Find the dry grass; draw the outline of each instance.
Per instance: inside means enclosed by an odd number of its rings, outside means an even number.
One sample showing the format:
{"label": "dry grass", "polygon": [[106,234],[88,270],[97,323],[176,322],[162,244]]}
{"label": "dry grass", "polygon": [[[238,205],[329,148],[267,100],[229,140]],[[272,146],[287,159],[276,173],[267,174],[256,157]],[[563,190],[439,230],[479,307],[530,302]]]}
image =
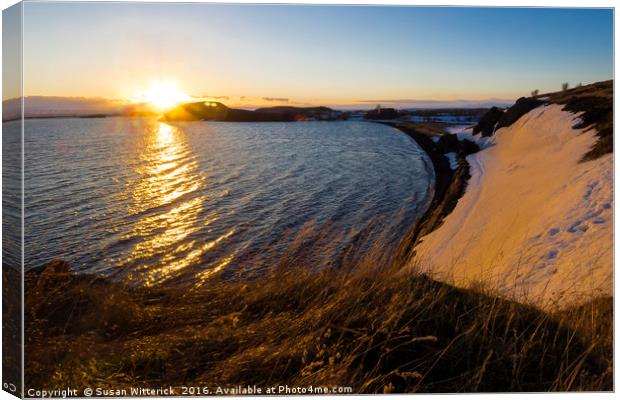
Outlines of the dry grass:
{"label": "dry grass", "polygon": [[66,262],[51,263],[43,273],[27,275],[27,303],[26,388],[97,386],[120,389],[131,385],[209,385],[290,385],[351,386],[356,393],[587,390],[612,390],[611,299],[600,299],[583,306],[553,315],[473,289],[460,289],[429,279],[423,275],[402,273],[393,259],[389,263],[377,246],[343,270],[330,269],[314,273],[300,252],[292,252],[261,278],[250,281],[225,281],[216,278],[193,290],[165,287],[146,289],[70,273]]}
{"label": "dry grass", "polygon": [[[2,374],[4,382],[9,382],[13,384],[17,387],[21,387],[22,367],[21,359],[22,357],[21,347],[22,339],[22,311],[21,302],[22,296],[21,287],[21,275],[18,269],[9,264],[3,264],[2,277],[2,364]],[[5,253],[4,256],[5,261],[8,258]]]}

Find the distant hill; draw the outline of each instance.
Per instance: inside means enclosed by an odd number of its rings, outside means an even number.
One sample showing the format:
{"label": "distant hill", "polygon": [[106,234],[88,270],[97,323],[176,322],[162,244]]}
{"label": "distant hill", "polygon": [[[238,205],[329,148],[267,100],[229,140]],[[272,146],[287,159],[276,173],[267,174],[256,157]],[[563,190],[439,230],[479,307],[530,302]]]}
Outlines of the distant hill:
{"label": "distant hill", "polygon": [[281,121],[324,120],[332,120],[339,119],[344,115],[339,111],[334,110],[327,107],[307,107],[309,108],[283,106],[264,108],[260,108],[254,111],[230,108],[219,102],[194,102],[180,105],[162,116],[160,120],[167,121],[194,121],[203,120],[237,122],[258,122]]}
{"label": "distant hill", "polygon": [[343,113],[324,106],[314,107],[304,107],[282,106],[276,106],[274,107],[259,108],[254,112],[265,114],[276,115],[285,120],[295,120],[295,121],[311,119],[320,120],[334,120],[343,118]]}

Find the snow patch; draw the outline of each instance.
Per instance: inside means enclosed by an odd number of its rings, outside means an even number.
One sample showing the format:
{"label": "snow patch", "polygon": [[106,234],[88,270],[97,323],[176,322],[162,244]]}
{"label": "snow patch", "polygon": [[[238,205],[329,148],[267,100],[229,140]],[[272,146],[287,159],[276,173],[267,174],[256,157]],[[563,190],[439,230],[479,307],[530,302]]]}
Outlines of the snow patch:
{"label": "snow patch", "polygon": [[[576,116],[562,110],[562,105],[546,105],[530,111],[511,126],[498,130],[492,140],[484,140],[486,149],[467,157],[471,175],[466,192],[438,229],[423,238],[417,249],[416,266],[441,279],[464,286],[474,282],[482,282],[505,296],[533,302],[543,307],[554,308],[585,300],[595,294],[613,294],[613,155],[609,154],[596,160],[580,163],[582,156],[596,142],[595,131],[574,130]],[[468,139],[468,129],[462,129],[457,135]]]}

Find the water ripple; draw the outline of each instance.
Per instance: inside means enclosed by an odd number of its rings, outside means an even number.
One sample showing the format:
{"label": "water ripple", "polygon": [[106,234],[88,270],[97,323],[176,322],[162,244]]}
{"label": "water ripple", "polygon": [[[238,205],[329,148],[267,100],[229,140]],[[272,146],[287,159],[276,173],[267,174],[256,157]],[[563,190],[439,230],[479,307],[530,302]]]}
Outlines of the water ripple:
{"label": "water ripple", "polygon": [[308,247],[316,247],[315,261],[318,267],[330,265],[345,248],[356,243],[373,221],[380,221],[395,238],[411,225],[428,194],[432,173],[425,170],[425,155],[408,137],[386,126],[361,122],[305,123],[226,123],[200,122],[169,125],[147,118],[30,120],[26,122],[26,260],[29,268],[56,258],[68,259],[78,270],[90,271],[151,285],[169,281],[199,283],[225,272],[234,275],[252,275],[269,264],[270,256],[286,252],[295,233],[310,225],[317,226],[330,225],[317,239],[305,242]]}

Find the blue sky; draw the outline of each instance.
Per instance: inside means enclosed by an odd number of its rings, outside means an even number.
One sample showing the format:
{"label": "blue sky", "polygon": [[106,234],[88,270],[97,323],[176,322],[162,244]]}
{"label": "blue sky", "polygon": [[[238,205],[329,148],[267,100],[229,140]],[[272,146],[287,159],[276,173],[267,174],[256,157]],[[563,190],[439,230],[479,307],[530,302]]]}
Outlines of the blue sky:
{"label": "blue sky", "polygon": [[404,104],[409,100],[513,99],[539,88],[541,92],[558,90],[562,82],[585,83],[613,78],[613,14],[611,9],[363,7],[329,6],[260,6],[189,4],[49,3],[25,3],[24,19],[24,79],[26,95],[44,95],[127,98],[156,81],[172,82],[185,92],[197,96],[227,96],[233,103],[254,102],[258,105],[264,97],[286,99],[292,103],[357,104],[365,100],[399,101]]}

